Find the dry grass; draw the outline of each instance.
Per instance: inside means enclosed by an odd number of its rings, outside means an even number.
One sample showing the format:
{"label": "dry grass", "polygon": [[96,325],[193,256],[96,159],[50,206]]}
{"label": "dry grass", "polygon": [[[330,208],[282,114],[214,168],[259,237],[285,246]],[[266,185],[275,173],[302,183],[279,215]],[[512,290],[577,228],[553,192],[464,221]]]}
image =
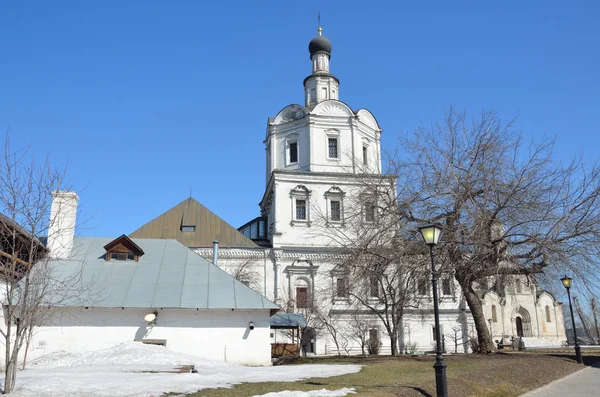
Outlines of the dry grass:
{"label": "dry grass", "polygon": [[[190,395],[196,397],[250,396],[285,390],[316,390],[325,388],[331,390],[347,387],[355,387],[358,396],[387,397],[408,396],[435,396],[435,384],[433,366],[434,360],[432,356],[394,358],[388,357],[362,358],[353,357],[300,359],[296,365],[311,364],[355,363],[362,364],[363,368],[359,373],[327,378],[313,378],[296,382],[278,382],[246,383],[238,385],[230,389],[206,389]],[[454,397],[515,397],[582,368],[574,361],[574,357],[564,354],[550,354],[516,353],[512,352],[487,356],[472,355],[466,356],[458,355],[446,357],[449,394]],[[600,355],[588,356],[586,364],[590,364],[600,361]]]}

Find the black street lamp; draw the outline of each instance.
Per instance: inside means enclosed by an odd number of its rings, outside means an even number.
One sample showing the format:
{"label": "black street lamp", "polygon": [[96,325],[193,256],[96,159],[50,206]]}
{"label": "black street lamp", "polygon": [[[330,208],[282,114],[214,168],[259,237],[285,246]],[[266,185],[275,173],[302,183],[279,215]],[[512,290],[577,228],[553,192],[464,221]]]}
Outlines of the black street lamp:
{"label": "black street lamp", "polygon": [[444,361],[442,354],[442,346],[441,333],[439,319],[438,297],[437,284],[437,276],[435,266],[433,248],[438,242],[442,233],[442,230],[440,226],[436,224],[429,224],[418,228],[425,242],[429,246],[430,252],[433,292],[434,310],[436,341],[436,361],[434,365],[436,381],[436,397],[448,397],[446,373],[446,369],[447,365]]}
{"label": "black street lamp", "polygon": [[581,348],[578,343],[576,329],[571,300],[570,290],[572,282],[572,278],[565,275],[561,280],[568,293],[569,304],[571,317],[575,343],[574,347],[577,361],[579,364],[583,364],[583,361],[581,352]]}

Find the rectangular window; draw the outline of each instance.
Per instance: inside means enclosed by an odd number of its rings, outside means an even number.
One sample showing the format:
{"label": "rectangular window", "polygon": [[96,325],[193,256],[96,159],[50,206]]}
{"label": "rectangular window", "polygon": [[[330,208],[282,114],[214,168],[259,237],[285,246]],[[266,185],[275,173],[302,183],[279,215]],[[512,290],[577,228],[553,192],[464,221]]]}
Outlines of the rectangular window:
{"label": "rectangular window", "polygon": [[311,88],[310,91],[310,103],[315,103],[316,101],[316,90],[313,88]]}
{"label": "rectangular window", "polygon": [[181,231],[184,232],[195,232],[195,226],[193,225],[185,225],[181,227]]}
{"label": "rectangular window", "polygon": [[417,294],[421,296],[427,296],[428,294],[428,279],[423,277],[418,280],[417,289]]}
{"label": "rectangular window", "polygon": [[332,200],[330,203],[330,207],[331,211],[330,216],[331,221],[341,221],[341,202],[336,200]]}
{"label": "rectangular window", "polygon": [[522,284],[520,279],[516,279],[515,282],[516,288],[516,292],[518,293],[522,293]]}
{"label": "rectangular window", "polygon": [[347,282],[346,278],[337,278],[336,285],[336,296],[344,298],[348,296]]}
{"label": "rectangular window", "polygon": [[370,222],[374,222],[375,220],[375,206],[374,202],[368,200],[365,204],[365,221]]}
{"label": "rectangular window", "polygon": [[134,254],[132,253],[110,252],[110,258],[116,260],[134,260],[135,258]]}
{"label": "rectangular window", "polygon": [[305,287],[297,287],[296,290],[296,307],[299,308],[307,308],[308,306],[308,289]]}
{"label": "rectangular window", "polygon": [[331,158],[338,158],[338,139],[336,138],[328,138],[328,157]]}
{"label": "rectangular window", "polygon": [[298,162],[298,146],[297,142],[293,142],[289,144],[289,161],[290,163],[294,163]]}
{"label": "rectangular window", "polygon": [[323,100],[328,99],[327,90],[327,88],[326,87],[322,87],[322,98]]}
{"label": "rectangular window", "polygon": [[363,164],[366,165],[368,164],[368,148],[365,146],[364,145],[362,149],[363,159]]}
{"label": "rectangular window", "polygon": [[306,200],[296,200],[296,219],[299,220],[306,220]]}
{"label": "rectangular window", "polygon": [[447,277],[442,279],[442,295],[446,295],[447,296],[452,295],[451,280],[451,279]]}
{"label": "rectangular window", "polygon": [[370,329],[369,332],[369,340],[375,342],[373,341],[377,341],[379,339],[378,334],[378,330],[376,329]]}
{"label": "rectangular window", "polygon": [[379,278],[375,275],[371,275],[369,281],[369,295],[372,297],[379,297]]}

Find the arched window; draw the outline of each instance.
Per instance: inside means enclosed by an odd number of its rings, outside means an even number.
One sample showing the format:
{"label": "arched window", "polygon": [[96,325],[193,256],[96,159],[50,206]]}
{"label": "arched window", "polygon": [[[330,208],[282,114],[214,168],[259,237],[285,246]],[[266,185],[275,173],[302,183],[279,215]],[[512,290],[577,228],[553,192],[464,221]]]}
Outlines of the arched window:
{"label": "arched window", "polygon": [[546,322],[550,323],[551,321],[550,309],[548,305],[545,306]]}
{"label": "arched window", "polygon": [[497,316],[496,305],[492,305],[492,320],[494,323],[497,322]]}

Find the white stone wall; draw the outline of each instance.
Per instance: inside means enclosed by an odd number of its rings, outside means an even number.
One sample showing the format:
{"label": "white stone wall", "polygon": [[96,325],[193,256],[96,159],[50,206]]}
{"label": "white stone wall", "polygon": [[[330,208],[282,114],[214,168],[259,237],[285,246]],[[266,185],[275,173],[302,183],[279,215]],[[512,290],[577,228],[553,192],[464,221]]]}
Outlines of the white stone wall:
{"label": "white stone wall", "polygon": [[[356,115],[345,103],[335,100],[327,100],[320,103],[308,115],[305,108],[294,105],[284,108],[274,120],[267,130],[266,148],[267,152],[267,181],[274,170],[298,170],[319,172],[363,173],[366,169],[371,173],[381,173],[380,138],[381,131],[371,113],[364,109],[360,110]],[[338,158],[330,158],[329,154],[328,138],[338,138]],[[290,163],[289,151],[289,142],[298,142],[298,163]],[[367,150],[367,165],[364,164],[363,147]]]}
{"label": "white stone wall", "polygon": [[[262,366],[271,364],[269,317],[269,310],[226,310],[158,309],[157,324],[151,327],[144,321],[144,316],[155,309],[135,309],[131,308],[101,309],[72,308],[68,309],[55,310],[49,324],[37,330],[28,353],[28,361],[47,353],[62,350],[74,353],[104,349],[126,342],[142,339],[165,339],[167,348],[171,350],[207,358],[211,360],[224,361],[231,363]],[[254,330],[249,330],[248,325],[251,320],[254,324]]]}

